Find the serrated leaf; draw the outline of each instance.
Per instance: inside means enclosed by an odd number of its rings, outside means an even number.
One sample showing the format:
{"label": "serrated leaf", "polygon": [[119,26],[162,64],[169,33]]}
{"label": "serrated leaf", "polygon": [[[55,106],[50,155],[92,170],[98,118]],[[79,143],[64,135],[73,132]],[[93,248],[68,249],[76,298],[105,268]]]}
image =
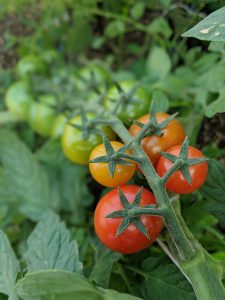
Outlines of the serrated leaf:
{"label": "serrated leaf", "polygon": [[201,188],[200,191],[205,198],[209,201],[207,207],[207,208],[211,214],[212,213],[220,222],[223,227],[225,227],[225,188],[224,184],[225,180],[225,166],[218,162],[214,160],[209,160],[209,164],[208,175],[207,179],[205,183]]}
{"label": "serrated leaf", "polygon": [[146,62],[147,73],[150,74],[150,75],[153,79],[158,80],[165,78],[166,76],[169,72],[171,68],[171,62],[169,57],[165,50],[162,48],[155,46],[150,52]]}
{"label": "serrated leaf", "polygon": [[144,261],[143,266],[144,271],[146,276],[144,281],[140,287],[144,299],[153,300],[177,299],[182,300],[195,300],[196,298],[193,291],[191,286],[184,276],[175,265],[169,262],[165,259],[157,258],[149,258]]}
{"label": "serrated leaf", "polygon": [[49,210],[41,219],[29,237],[27,242],[28,248],[24,255],[24,258],[27,264],[28,268],[28,272],[32,272],[41,270],[54,269],[63,270],[78,273],[82,273],[82,265],[79,260],[78,251],[78,247],[76,241],[70,241],[70,233],[66,228],[64,223],[60,221],[58,216]]}
{"label": "serrated leaf", "polygon": [[0,292],[5,294],[9,296],[9,300],[14,300],[18,299],[14,291],[17,275],[19,271],[19,263],[12,249],[8,239],[6,235],[1,231],[0,232]]}
{"label": "serrated leaf", "polygon": [[50,192],[48,179],[46,174],[35,158],[35,157],[26,146],[13,132],[2,129],[0,132],[0,160],[2,164],[6,178],[10,183],[16,198],[20,199],[22,212],[32,219],[37,220],[41,215],[50,205]]}
{"label": "serrated leaf", "polygon": [[89,281],[84,277],[78,274],[64,271],[52,270],[54,271],[45,271],[39,272],[29,273],[21,280],[17,283],[16,290],[18,296],[23,300],[64,300],[73,300],[77,299],[81,300],[85,300],[89,299],[94,300],[109,300],[113,299],[120,300],[141,300],[141,299],[127,294],[123,294],[112,290],[107,290],[97,287]]}
{"label": "serrated leaf", "polygon": [[113,264],[119,260],[121,256],[121,254],[114,252],[107,248],[99,242],[96,242],[95,249],[95,263],[90,276],[89,280],[93,282],[97,285],[104,288],[108,288],[109,286],[109,281],[111,276],[111,272]]}
{"label": "serrated leaf", "polygon": [[215,114],[220,113],[224,113],[225,111],[225,94],[221,94],[218,98],[207,106],[205,110],[205,114],[208,118],[212,118]]}
{"label": "serrated leaf", "polygon": [[225,41],[225,7],[222,7],[209,15],[192,28],[181,35],[184,37],[194,37],[201,40],[216,41]]}

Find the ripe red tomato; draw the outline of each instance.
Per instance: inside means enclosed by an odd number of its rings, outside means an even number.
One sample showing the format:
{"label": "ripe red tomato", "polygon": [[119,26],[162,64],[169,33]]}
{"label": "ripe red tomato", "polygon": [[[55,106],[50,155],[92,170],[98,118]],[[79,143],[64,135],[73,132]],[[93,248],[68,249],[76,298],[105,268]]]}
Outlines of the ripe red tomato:
{"label": "ripe red tomato", "polygon": [[[103,185],[107,187],[113,187],[120,186],[125,184],[130,180],[134,173],[136,168],[136,163],[132,161],[128,161],[133,165],[127,165],[117,164],[115,170],[114,175],[112,178],[109,171],[109,163],[100,162],[98,163],[89,163],[89,169],[91,174],[96,181]],[[96,147],[93,150],[90,156],[90,160],[92,160],[96,158],[101,156],[105,156],[107,154],[106,152],[105,145],[101,144]],[[110,142],[115,152],[121,148],[125,145],[121,143],[116,141],[112,141]],[[131,151],[128,150],[124,152],[127,154],[131,154]]]}
{"label": "ripe red tomato", "polygon": [[[104,245],[113,250],[119,252],[127,254],[131,253],[135,253],[140,251],[146,248],[152,244],[157,238],[159,236],[163,226],[163,219],[158,216],[149,216],[143,215],[140,217],[142,222],[146,227],[150,237],[150,240],[141,232],[140,232],[132,222],[117,238],[116,235],[117,231],[123,219],[124,218],[106,218],[107,215],[115,211],[124,209],[120,201],[119,192],[118,188],[115,188],[103,196],[99,202],[96,208],[94,216],[94,224],[95,230],[97,235]],[[139,186],[133,185],[125,185],[120,188],[127,199],[129,203],[133,203],[135,197],[140,188]],[[140,207],[156,203],[156,200],[154,196],[151,192],[144,188],[143,189],[140,203]]]}
{"label": "ripe red tomato", "polygon": [[[154,166],[156,166],[158,161],[160,157],[160,151],[165,151],[173,146],[177,145],[182,144],[186,136],[185,132],[180,123],[175,119],[174,119],[162,130],[163,134],[161,137],[154,135],[147,137],[142,140],[142,146],[144,150],[148,156]],[[136,136],[140,132],[141,128],[135,124],[134,124],[128,129],[132,136]],[[158,112],[156,115],[157,122],[160,123],[169,117],[168,113]],[[136,121],[146,124],[149,120],[149,114],[145,114]]]}
{"label": "ripe red tomato", "polygon": [[[192,184],[189,184],[181,172],[182,171],[178,171],[171,175],[166,184],[166,188],[170,191],[179,194],[186,194],[191,193],[200,188],[206,180],[208,172],[208,162],[201,162],[201,163],[194,165],[188,167],[191,177]],[[161,157],[158,163],[157,168],[157,172],[162,178],[166,174],[173,164],[174,163],[164,157]],[[204,156],[199,150],[189,145],[188,152],[188,158],[203,158]],[[176,156],[180,156],[179,155],[181,147],[182,146],[178,145],[169,149],[167,152]]]}

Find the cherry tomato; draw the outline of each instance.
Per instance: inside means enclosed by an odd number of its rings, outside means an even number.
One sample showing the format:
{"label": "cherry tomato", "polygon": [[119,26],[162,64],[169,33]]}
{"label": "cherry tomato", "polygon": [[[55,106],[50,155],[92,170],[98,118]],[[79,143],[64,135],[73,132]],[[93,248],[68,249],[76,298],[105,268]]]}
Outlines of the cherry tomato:
{"label": "cherry tomato", "polygon": [[28,122],[30,126],[33,130],[39,134],[44,137],[48,137],[51,135],[52,129],[56,116],[56,111],[54,107],[53,107],[56,103],[55,97],[51,95],[44,95],[40,97],[39,102],[33,102],[31,106],[30,107],[28,115]]}
{"label": "cherry tomato", "polygon": [[[122,103],[117,113],[117,115],[125,124],[129,124],[133,118],[134,119],[135,119],[139,117],[145,113],[149,110],[150,98],[144,87],[141,86],[137,88],[134,92],[132,97],[128,97],[131,90],[135,87],[135,82],[131,80],[127,81],[123,81],[119,83],[126,96],[128,96],[127,101],[124,106]],[[118,102],[121,97],[121,95],[116,86],[114,84],[109,90],[105,98],[104,102],[105,106],[109,111],[113,111],[113,110],[118,103]]]}
{"label": "cherry tomato", "polygon": [[[189,184],[181,172],[182,171],[178,171],[171,175],[166,184],[166,188],[170,191],[179,194],[186,194],[191,193],[200,188],[204,183],[207,177],[208,171],[208,162],[203,162],[198,164],[188,167],[191,177],[192,184]],[[161,157],[158,163],[157,168],[157,173],[162,177],[172,167],[173,163],[164,157]],[[205,156],[197,149],[189,145],[188,152],[188,158],[201,158]],[[179,157],[181,147],[182,146],[178,145],[171,148],[166,152]]]}
{"label": "cherry tomato", "polygon": [[[141,144],[144,150],[155,167],[160,157],[160,151],[165,151],[175,145],[182,144],[186,136],[185,132],[180,123],[175,119],[173,119],[162,131],[164,136],[159,137],[155,135],[150,136],[143,139]],[[141,128],[135,124],[134,124],[128,129],[132,136],[136,136],[140,132]],[[157,122],[160,123],[170,116],[167,114],[159,111],[156,115]],[[146,124],[149,120],[149,114],[145,114],[136,121]]]}
{"label": "cherry tomato", "polygon": [[14,83],[10,86],[6,92],[5,98],[5,102],[7,107],[9,110],[11,112],[17,117],[22,120],[26,120],[29,108],[33,101],[32,95],[31,94],[29,90],[29,87],[27,83],[23,81],[19,81]]}
{"label": "cherry tomato", "polygon": [[37,73],[44,74],[47,72],[47,68],[45,64],[38,56],[32,55],[28,55],[20,59],[16,67],[16,71],[18,75],[22,78],[27,77],[32,73]]}
{"label": "cherry tomato", "polygon": [[[90,172],[94,179],[98,182],[104,186],[110,187],[114,187],[124,185],[130,180],[134,173],[136,168],[136,163],[130,160],[128,161],[133,165],[127,165],[117,164],[115,170],[114,175],[112,178],[109,171],[109,164],[107,163],[89,163],[89,166]],[[96,147],[92,151],[90,156],[90,160],[91,160],[100,156],[105,156],[106,154],[105,144],[101,144]],[[120,149],[120,148],[124,146],[125,145],[121,143],[116,141],[112,141],[111,144],[114,150],[116,151]],[[128,154],[131,154],[131,151],[128,150],[124,153]]]}
{"label": "cherry tomato", "polygon": [[[96,233],[99,238],[104,245],[113,250],[119,252],[127,254],[131,253],[135,253],[140,251],[146,248],[152,244],[157,238],[159,236],[163,226],[163,219],[158,216],[151,216],[143,215],[140,217],[142,222],[146,227],[150,237],[149,239],[141,232],[140,232],[132,222],[117,238],[116,235],[117,231],[123,219],[121,218],[106,218],[107,215],[115,211],[124,209],[120,201],[118,188],[115,188],[103,196],[100,200],[96,208],[94,215],[94,225]],[[140,187],[135,185],[125,185],[120,188],[129,202],[132,203]],[[139,206],[141,207],[152,204],[156,204],[156,200],[154,196],[151,192],[144,188],[143,189],[140,204]]]}
{"label": "cherry tomato", "polygon": [[[71,123],[77,125],[82,125],[82,119],[80,115],[69,120],[64,129],[62,137],[62,146],[65,156],[72,161],[78,164],[84,165],[88,164],[89,159],[91,152],[96,146],[102,142],[102,138],[100,134],[92,133],[85,139],[84,139],[82,130],[79,129],[72,126]],[[115,139],[115,135],[111,128],[107,126],[98,126],[108,137],[111,140]],[[93,120],[96,117],[94,113],[88,113],[87,116],[89,120]]]}
{"label": "cherry tomato", "polygon": [[67,120],[66,116],[63,114],[61,114],[57,116],[54,121],[51,133],[51,137],[55,139],[56,138],[57,138],[61,137],[64,131],[65,125],[66,127]]}
{"label": "cherry tomato", "polygon": [[[99,65],[93,64],[91,64],[79,70],[78,77],[76,80],[76,85],[79,90],[84,90],[86,93],[87,91],[87,86],[91,87],[93,83],[97,89],[98,87],[110,81],[110,77],[108,72],[102,67]],[[91,92],[90,89],[88,92]]]}

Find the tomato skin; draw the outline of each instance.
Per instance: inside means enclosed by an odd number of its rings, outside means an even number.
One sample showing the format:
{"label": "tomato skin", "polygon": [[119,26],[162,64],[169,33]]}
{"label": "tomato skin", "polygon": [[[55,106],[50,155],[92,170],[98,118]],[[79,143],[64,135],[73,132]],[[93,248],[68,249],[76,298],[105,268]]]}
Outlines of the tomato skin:
{"label": "tomato skin", "polygon": [[[141,220],[146,227],[150,235],[151,239],[147,239],[134,225],[135,224],[130,224],[125,231],[121,233],[117,238],[116,233],[122,221],[122,218],[106,218],[107,215],[117,210],[124,209],[120,201],[118,190],[118,188],[115,188],[103,196],[100,200],[96,208],[94,215],[94,225],[96,233],[99,238],[103,244],[112,250],[126,254],[136,253],[146,248],[152,244],[158,237],[163,227],[163,219],[158,216],[141,216]],[[125,185],[120,188],[126,197],[129,202],[132,203],[140,187],[135,185]],[[143,189],[140,203],[140,207],[156,203],[155,197],[151,192],[144,188]]]}
{"label": "tomato skin", "polygon": [[56,112],[54,108],[49,106],[56,104],[55,97],[51,95],[45,95],[40,97],[40,102],[34,102],[30,107],[28,115],[28,122],[31,128],[40,135],[44,137],[49,137],[51,134],[52,129],[56,116]]}
{"label": "tomato skin", "polygon": [[33,101],[32,95],[30,94],[29,87],[27,83],[23,81],[19,81],[17,82],[16,82],[11,85],[10,86],[6,92],[5,98],[5,102],[6,106],[9,110],[11,112],[17,117],[21,120],[26,120],[28,114],[29,108]]}
{"label": "tomato skin", "polygon": [[16,71],[19,77],[23,78],[27,78],[31,73],[36,73],[44,74],[47,72],[47,68],[45,64],[38,56],[32,55],[29,55],[22,57],[19,61],[16,67]]}
{"label": "tomato skin", "polygon": [[67,120],[66,116],[62,114],[61,114],[57,116],[54,121],[51,132],[51,138],[56,139],[56,138],[60,138],[62,135],[64,131],[65,125],[66,127]]}
{"label": "tomato skin", "polygon": [[[163,136],[161,137],[155,136],[155,135],[147,137],[143,139],[141,144],[144,150],[148,156],[155,168],[160,157],[160,151],[165,151],[173,146],[181,144],[184,140],[186,136],[185,132],[178,120],[174,119],[163,129]],[[136,136],[142,129],[135,124],[133,124],[129,129],[129,131],[132,136]],[[157,122],[159,123],[163,121],[169,117],[169,114],[164,113],[159,111],[156,115]],[[149,120],[149,114],[145,114],[136,121],[146,124]]]}
{"label": "tomato skin", "polygon": [[[134,94],[134,97],[138,99],[138,102],[133,103],[130,101],[124,108],[122,104],[117,113],[117,115],[121,120],[123,122],[126,124],[130,124],[131,120],[139,117],[144,114],[149,110],[150,98],[144,87],[140,86],[136,90]],[[113,111],[118,102],[118,101],[113,102],[112,99],[116,99],[115,100],[119,99],[120,95],[116,86],[114,84],[109,90],[105,98],[104,103],[105,107],[110,111]],[[132,80],[127,80],[129,81],[124,81],[120,82],[120,85],[126,94],[135,86],[135,82]]]}
{"label": "tomato skin", "polygon": [[[191,193],[200,188],[204,183],[207,177],[208,173],[208,162],[203,162],[189,167],[188,166],[192,181],[191,186],[184,177],[180,171],[175,172],[168,180],[166,184],[166,187],[168,190],[177,194],[186,194]],[[163,157],[161,157],[157,166],[157,173],[162,177],[172,167],[173,163],[167,159]],[[199,150],[194,147],[189,146],[188,153],[188,158],[201,158],[205,157]],[[181,147],[180,145],[170,148],[166,153],[170,153],[178,157],[180,152]]]}
{"label": "tomato skin", "polygon": [[[117,164],[116,167],[113,178],[111,176],[109,170],[109,164],[107,163],[89,163],[89,169],[92,176],[96,181],[104,186],[109,187],[114,187],[123,185],[127,183],[131,178],[134,174],[136,167],[136,163],[130,160],[129,162],[132,163],[132,166],[125,165],[121,165]],[[96,147],[92,151],[90,156],[90,160],[100,156],[105,156],[106,152],[104,144],[101,144]],[[111,144],[114,150],[116,151],[120,149],[120,148],[124,146],[125,145],[121,143],[116,141],[112,141]],[[128,150],[124,153],[128,154],[131,154],[131,151]]]}
{"label": "tomato skin", "polygon": [[[91,152],[96,146],[102,142],[102,136],[94,133],[90,134],[87,140],[84,140],[82,131],[76,128],[69,124],[70,123],[78,125],[82,125],[82,120],[80,115],[79,115],[69,120],[64,129],[61,142],[64,153],[67,158],[73,162],[79,164],[83,165],[87,165],[88,163]],[[110,127],[106,126],[100,126],[101,130],[108,136],[109,140],[115,139],[115,134]],[[87,113],[87,119],[95,119],[95,113]]]}

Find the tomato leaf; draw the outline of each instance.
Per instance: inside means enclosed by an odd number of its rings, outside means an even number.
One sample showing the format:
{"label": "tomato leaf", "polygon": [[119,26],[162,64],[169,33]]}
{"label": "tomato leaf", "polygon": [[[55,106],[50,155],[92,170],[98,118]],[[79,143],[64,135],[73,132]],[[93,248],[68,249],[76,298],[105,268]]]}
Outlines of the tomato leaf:
{"label": "tomato leaf", "polygon": [[214,41],[220,41],[224,42],[225,40],[225,7],[223,7],[215,11],[205,18],[192,28],[181,35],[184,37],[193,37],[201,40]]}
{"label": "tomato leaf", "polygon": [[55,269],[68,271],[72,272],[81,273],[82,271],[82,265],[79,260],[78,251],[78,247],[76,241],[70,241],[70,235],[63,222],[60,222],[59,217],[54,213],[48,210],[41,219],[28,239],[27,244],[28,244],[28,248],[24,255],[24,258],[28,266],[28,272],[31,272],[48,269]]}
{"label": "tomato leaf", "polygon": [[164,49],[157,46],[156,46],[152,48],[147,59],[146,64],[147,71],[148,73],[153,79],[158,80],[165,78],[166,76],[169,72],[171,68],[171,63],[170,58],[167,53]]}
{"label": "tomato leaf", "polygon": [[111,272],[113,264],[120,259],[121,255],[120,253],[114,252],[107,248],[99,242],[96,241],[94,246],[95,254],[95,264],[91,273],[89,280],[95,283],[95,284],[104,288],[108,288],[109,286],[109,281],[111,276]]}
{"label": "tomato leaf", "polygon": [[21,300],[33,300],[37,299],[42,300],[52,299],[63,300],[69,300],[74,299],[85,300],[89,299],[94,300],[109,300],[113,299],[120,300],[141,300],[141,299],[127,294],[123,294],[112,290],[106,290],[97,287],[89,281],[84,277],[78,274],[64,271],[55,270],[50,271],[46,271],[29,273],[23,279],[18,282],[16,287],[16,291]]}
{"label": "tomato leaf", "polygon": [[223,227],[225,227],[225,188],[224,184],[225,180],[225,166],[215,160],[210,160],[209,163],[209,171],[207,179],[205,183],[200,190],[203,196],[207,199],[208,203],[207,208],[209,211],[211,213],[218,219]]}
{"label": "tomato leaf", "polygon": [[8,295],[9,296],[8,300],[16,300],[18,299],[14,291],[16,279],[17,275],[19,271],[19,263],[11,247],[8,239],[6,235],[1,231],[0,232],[0,284],[0,292],[1,292]]}
{"label": "tomato leaf", "polygon": [[143,263],[143,272],[145,272],[145,279],[140,288],[144,299],[153,300],[158,299],[156,300],[173,299],[192,300],[196,299],[193,291],[191,286],[177,267],[166,259],[156,258],[152,257],[146,259]]}
{"label": "tomato leaf", "polygon": [[13,132],[2,129],[0,132],[0,160],[2,164],[6,181],[10,183],[10,191],[12,194],[14,201],[21,204],[20,208],[22,212],[33,220],[37,220],[41,215],[50,205],[50,191],[47,176],[42,167],[39,165],[34,156],[27,147]]}

